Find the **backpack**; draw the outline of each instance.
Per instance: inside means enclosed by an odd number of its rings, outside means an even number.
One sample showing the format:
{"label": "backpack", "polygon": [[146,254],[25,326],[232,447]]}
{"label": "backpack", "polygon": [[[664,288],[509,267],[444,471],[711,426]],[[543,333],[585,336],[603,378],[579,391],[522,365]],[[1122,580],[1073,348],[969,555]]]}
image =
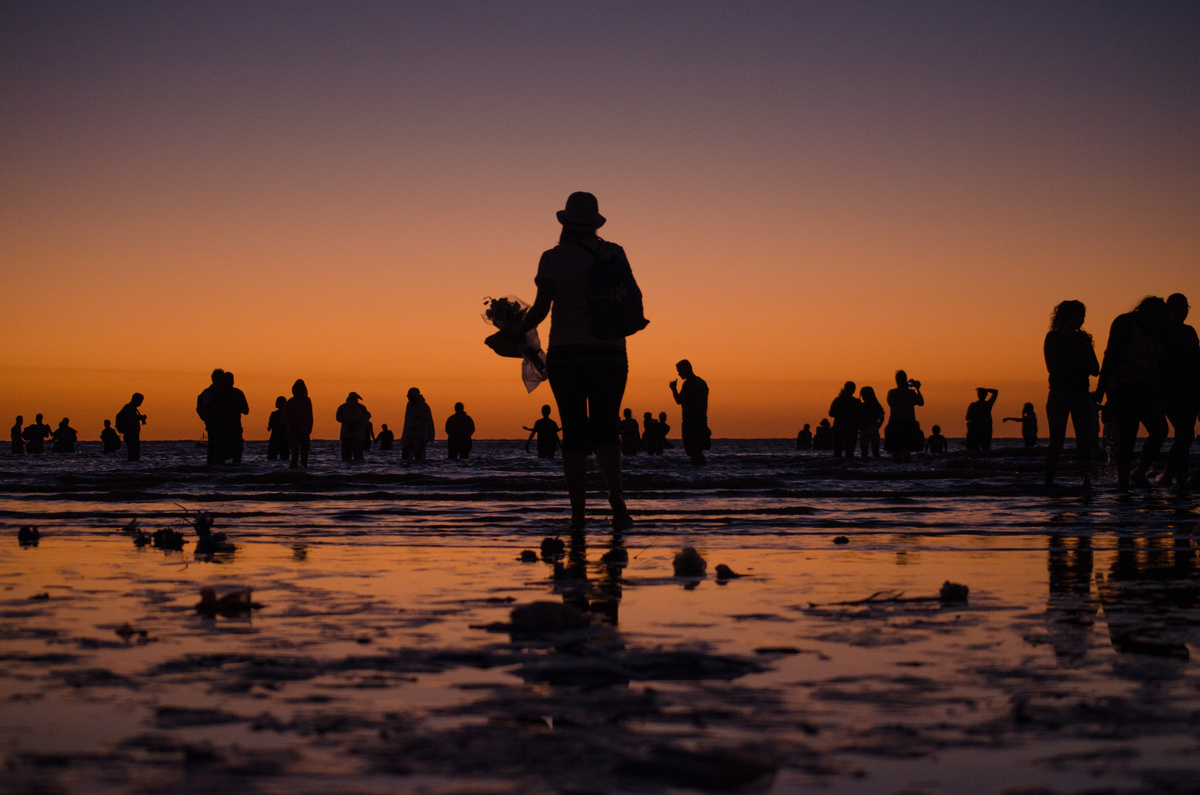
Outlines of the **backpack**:
{"label": "backpack", "polygon": [[585,286],[586,305],[593,333],[600,339],[611,340],[627,337],[645,328],[649,321],[644,317],[642,294],[633,275],[628,261],[620,247],[603,240],[598,240],[598,249],[594,251],[582,242],[578,244],[594,257],[586,275]]}

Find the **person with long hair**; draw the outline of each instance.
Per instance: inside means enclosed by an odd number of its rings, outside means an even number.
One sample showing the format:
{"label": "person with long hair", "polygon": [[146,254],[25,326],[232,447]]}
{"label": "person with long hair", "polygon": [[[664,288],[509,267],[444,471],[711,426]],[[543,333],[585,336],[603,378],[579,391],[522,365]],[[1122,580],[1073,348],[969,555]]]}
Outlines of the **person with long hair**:
{"label": "person with long hair", "polygon": [[1064,446],[1068,417],[1073,422],[1076,439],[1076,452],[1082,472],[1082,482],[1085,487],[1091,486],[1090,466],[1092,449],[1097,435],[1097,409],[1090,390],[1090,377],[1098,375],[1100,370],[1091,335],[1082,329],[1086,313],[1086,306],[1078,300],[1064,300],[1053,309],[1049,329],[1044,341],[1044,356],[1049,378],[1049,391],[1046,408],[1049,438],[1044,473],[1045,485],[1052,486],[1059,459]]}
{"label": "person with long hair", "polygon": [[860,419],[860,449],[863,460],[867,458],[869,449],[874,458],[880,458],[880,429],[883,425],[885,420],[885,412],[875,393],[872,386],[863,386],[859,391],[862,407],[862,411]]}
{"label": "person with long hair", "polygon": [[627,380],[628,364],[624,337],[600,338],[590,322],[586,285],[588,271],[603,246],[615,249],[623,257],[620,246],[600,240],[596,231],[607,221],[599,212],[596,197],[583,191],[570,194],[564,208],[556,214],[562,228],[558,244],[542,254],[535,280],[537,291],[535,301],[519,324],[503,334],[517,342],[549,316],[551,323],[547,354],[548,379],[558,407],[562,429],[563,467],[571,510],[570,529],[583,530],[586,520],[587,458],[594,452],[607,491],[613,529],[627,529],[634,525],[624,502],[621,479],[622,469],[619,426],[621,405]]}
{"label": "person with long hair", "polygon": [[314,422],[312,401],[309,397],[307,387],[303,379],[297,379],[291,389],[292,397],[287,400],[282,410],[282,420],[288,436],[288,447],[291,459],[289,468],[307,468],[310,448],[310,438]]}

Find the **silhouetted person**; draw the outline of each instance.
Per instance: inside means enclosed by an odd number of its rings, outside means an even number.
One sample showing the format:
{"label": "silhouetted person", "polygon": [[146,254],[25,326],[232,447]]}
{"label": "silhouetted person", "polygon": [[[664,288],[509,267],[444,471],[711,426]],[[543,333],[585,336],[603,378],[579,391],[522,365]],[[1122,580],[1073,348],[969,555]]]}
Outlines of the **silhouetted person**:
{"label": "silhouetted person", "polygon": [[869,449],[872,456],[876,458],[880,458],[880,430],[885,420],[885,412],[877,397],[873,388],[869,386],[865,386],[860,389],[861,409],[859,432],[861,454],[864,459],[868,456]]}
{"label": "silhouetted person", "polygon": [[249,413],[248,403],[243,391],[236,387],[233,373],[225,370],[212,395],[210,409],[215,430],[221,440],[219,445],[222,464],[227,458],[236,464],[241,464],[244,448],[243,428],[240,417]]}
{"label": "silhouetted person", "polygon": [[608,494],[614,530],[633,527],[624,499],[621,478],[622,460],[619,439],[620,410],[628,373],[625,337],[600,337],[593,324],[587,292],[588,275],[603,253],[609,262],[628,263],[621,246],[599,239],[596,232],[607,220],[598,212],[597,200],[591,193],[575,192],[568,197],[565,208],[556,214],[562,229],[557,246],[543,253],[535,280],[537,292],[534,304],[510,335],[515,342],[549,315],[551,319],[547,358],[548,376],[562,422],[563,467],[571,508],[571,527],[582,530],[586,521],[587,459],[593,450]]}
{"label": "silhouetted person", "polygon": [[394,447],[394,433],[389,429],[387,423],[382,423],[380,431],[376,437],[380,451],[392,451]]}
{"label": "silhouetted person", "polygon": [[1035,447],[1038,439],[1038,421],[1033,403],[1026,402],[1023,407],[1022,412],[1020,417],[1004,417],[1001,422],[1021,422],[1022,432],[1022,437],[1025,448],[1031,448]]}
{"label": "silhouetted person", "polygon": [[24,455],[25,449],[23,435],[23,416],[19,415],[15,419],[15,423],[11,429],[11,452],[15,455]]}
{"label": "silhouetted person", "polygon": [[353,391],[348,394],[347,400],[336,410],[336,421],[341,424],[340,438],[343,461],[363,461],[363,442],[365,435],[365,427],[371,416],[369,411],[360,403],[361,397]]}
{"label": "silhouetted person", "polygon": [[75,452],[78,435],[77,431],[69,426],[69,418],[63,418],[58,427],[51,433],[52,445],[52,452],[59,453],[71,453]]}
{"label": "silhouetted person", "polygon": [[310,439],[314,421],[312,405],[305,382],[301,379],[297,379],[292,386],[292,397],[288,399],[283,410],[283,423],[288,435],[288,444],[291,457],[290,468],[307,468],[311,441]]}
{"label": "silhouetted person", "polygon": [[667,421],[669,415],[664,411],[658,414],[656,431],[659,438],[659,444],[662,449],[660,451],[670,448],[675,447],[667,438],[670,432],[671,428]]}
{"label": "silhouetted person", "polygon": [[463,402],[457,402],[454,407],[454,413],[447,419],[444,428],[447,438],[448,459],[468,459],[472,446],[472,437],[475,431],[475,425],[473,419],[465,413]]}
{"label": "silhouetted person", "polygon": [[678,375],[685,380],[681,387],[676,380],[671,381],[669,385],[676,403],[681,406],[681,434],[685,452],[689,457],[693,465],[702,465],[707,462],[703,452],[711,448],[711,433],[707,423],[708,387],[704,380],[695,375],[691,364],[686,358],[677,363],[676,367]]}
{"label": "silhouetted person", "polygon": [[120,449],[121,445],[121,440],[119,434],[112,426],[110,421],[106,419],[104,422],[104,427],[100,434],[100,439],[105,453],[113,453]]}
{"label": "silhouetted person", "polygon": [[993,435],[993,424],[992,409],[999,392],[993,388],[976,388],[977,400],[969,405],[966,414],[966,450],[971,451],[986,451],[990,450]]}
{"label": "silhouetted person", "polygon": [[402,457],[406,461],[426,461],[426,447],[435,437],[435,428],[430,408],[418,389],[414,387],[408,390],[406,411],[400,440]]}
{"label": "silhouetted person", "polygon": [[665,449],[665,437],[670,428],[665,421],[666,416],[664,411],[661,421],[655,418],[651,412],[645,412],[643,419],[642,446],[648,455],[654,456],[662,455]]}
{"label": "silhouetted person", "polygon": [[922,435],[915,414],[915,407],[924,405],[924,400],[921,394],[919,381],[909,380],[904,370],[898,370],[895,375],[896,387],[888,391],[886,399],[890,412],[885,434],[885,446],[897,462],[906,463],[911,461],[911,453],[922,449],[924,445]]}
{"label": "silhouetted person", "polygon": [[286,460],[290,457],[289,452],[286,429],[283,422],[283,410],[286,405],[287,399],[283,396],[277,396],[275,403],[275,410],[270,413],[267,424],[268,438],[267,459],[271,461],[278,460]]}
{"label": "silhouetted person", "polygon": [[641,450],[641,438],[639,422],[632,416],[632,409],[625,408],[619,426],[620,444],[623,455],[635,455]]}
{"label": "silhouetted person", "polygon": [[796,440],[796,449],[801,450],[811,450],[813,446],[813,435],[810,424],[806,423],[798,433]]}
{"label": "silhouetted person", "polygon": [[832,427],[828,418],[823,418],[819,423],[814,433],[812,447],[813,451],[827,451],[833,449],[833,440]]}
{"label": "silhouetted person", "polygon": [[129,401],[115,416],[115,426],[118,432],[123,436],[127,454],[127,461],[140,461],[140,434],[142,426],[146,423],[147,417],[139,411],[145,397],[140,393],[134,393]]}
{"label": "silhouetted person", "polygon": [[542,405],[541,410],[541,418],[531,427],[522,426],[524,430],[531,431],[526,443],[526,452],[528,452],[530,444],[536,437],[538,458],[553,458],[555,453],[559,446],[559,436],[560,428],[556,422],[550,418],[551,409],[550,405]]}
{"label": "silhouetted person", "polygon": [[[1141,486],[1149,485],[1147,473],[1152,462],[1164,443],[1167,431],[1160,367],[1162,345],[1168,318],[1167,302],[1157,297],[1147,297],[1131,312],[1120,315],[1113,321],[1100,370],[1096,394],[1097,401],[1107,396],[1106,409],[1116,426],[1117,438],[1116,461],[1119,490],[1127,490],[1131,482]],[[1146,426],[1147,436],[1135,473],[1130,472],[1139,424]]]}
{"label": "silhouetted person", "polygon": [[941,432],[941,426],[936,424],[932,426],[931,433],[926,441],[925,448],[930,454],[943,454],[947,452],[948,448],[948,442],[945,436]]}
{"label": "silhouetted person", "polygon": [[1177,292],[1167,298],[1168,320],[1164,334],[1161,366],[1166,414],[1172,426],[1174,440],[1167,456],[1167,465],[1160,482],[1169,486],[1174,479],[1182,490],[1186,485],[1189,466],[1189,451],[1194,439],[1197,409],[1200,404],[1200,341],[1194,328],[1185,323],[1190,308],[1186,296]]}
{"label": "silhouetted person", "polygon": [[207,464],[212,465],[222,463],[223,459],[221,444],[222,440],[214,425],[213,403],[214,395],[223,382],[224,372],[223,368],[215,368],[211,374],[211,383],[197,396],[196,412],[204,423],[207,442]]}
{"label": "silhouetted person", "polygon": [[1048,443],[1045,468],[1045,484],[1051,487],[1064,444],[1068,417],[1072,420],[1076,438],[1076,450],[1084,486],[1090,486],[1091,453],[1099,430],[1097,406],[1090,390],[1090,377],[1099,374],[1100,368],[1094,349],[1091,335],[1082,329],[1086,314],[1086,305],[1076,300],[1065,300],[1056,305],[1052,313],[1050,327],[1044,341],[1044,357],[1049,377],[1049,391],[1046,408],[1048,428]]}
{"label": "silhouetted person", "polygon": [[861,418],[861,402],[854,394],[857,387],[854,382],[848,380],[832,402],[829,411],[830,416],[833,417],[833,453],[835,458],[840,458],[845,451],[847,458],[853,458],[858,437]]}
{"label": "silhouetted person", "polygon": [[49,426],[43,422],[43,415],[39,413],[35,417],[35,423],[27,426],[23,430],[22,437],[26,443],[26,452],[30,454],[40,454],[44,453],[45,440],[50,436],[51,430]]}

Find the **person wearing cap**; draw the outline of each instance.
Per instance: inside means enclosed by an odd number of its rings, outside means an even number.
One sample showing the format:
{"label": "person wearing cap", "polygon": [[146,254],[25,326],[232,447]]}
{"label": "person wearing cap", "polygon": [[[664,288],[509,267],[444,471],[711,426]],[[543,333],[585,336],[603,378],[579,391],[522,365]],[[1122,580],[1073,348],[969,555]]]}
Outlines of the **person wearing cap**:
{"label": "person wearing cap", "polygon": [[590,321],[585,286],[589,267],[596,258],[600,242],[596,232],[607,220],[599,213],[597,198],[589,192],[574,192],[568,197],[565,208],[556,214],[562,229],[558,245],[542,254],[535,280],[538,294],[522,322],[508,332],[517,342],[549,316],[551,320],[547,356],[549,382],[557,403],[562,427],[563,466],[570,502],[572,530],[582,529],[585,525],[587,458],[594,451],[608,493],[614,529],[629,529],[633,524],[623,499],[621,479],[620,410],[628,372],[625,338],[601,339],[595,335]]}
{"label": "person wearing cap", "polygon": [[363,445],[366,427],[371,415],[364,405],[360,404],[361,399],[360,395],[353,391],[348,394],[347,400],[336,410],[336,419],[341,425],[340,437],[343,461],[363,461]]}
{"label": "person wearing cap", "polygon": [[418,388],[414,387],[408,390],[407,396],[408,400],[400,442],[403,461],[424,461],[426,457],[426,447],[435,437],[435,428],[430,408]]}

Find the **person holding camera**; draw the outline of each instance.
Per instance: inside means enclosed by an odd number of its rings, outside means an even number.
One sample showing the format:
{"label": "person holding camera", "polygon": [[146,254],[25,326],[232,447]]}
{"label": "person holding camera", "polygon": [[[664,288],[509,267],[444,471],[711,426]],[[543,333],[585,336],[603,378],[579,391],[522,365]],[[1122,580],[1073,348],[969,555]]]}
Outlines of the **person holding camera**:
{"label": "person holding camera", "polygon": [[885,449],[893,454],[895,462],[904,463],[910,462],[912,451],[922,449],[923,445],[920,428],[915,416],[915,407],[924,405],[924,400],[920,390],[920,381],[909,380],[905,371],[899,370],[895,375],[897,387],[888,392],[886,399],[890,410],[889,420],[885,430]]}

